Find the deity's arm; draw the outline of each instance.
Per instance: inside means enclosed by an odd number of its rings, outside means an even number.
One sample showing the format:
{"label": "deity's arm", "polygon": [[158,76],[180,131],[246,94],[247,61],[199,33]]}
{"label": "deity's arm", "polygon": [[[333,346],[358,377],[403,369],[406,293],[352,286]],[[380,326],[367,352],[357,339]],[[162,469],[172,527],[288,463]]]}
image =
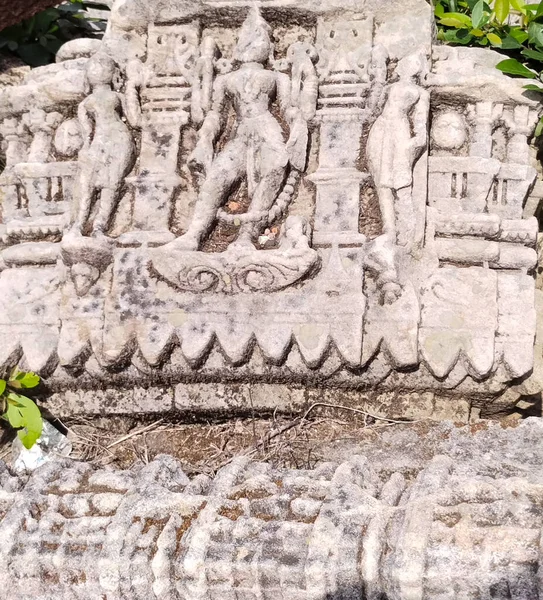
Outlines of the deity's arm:
{"label": "deity's arm", "polygon": [[140,95],[140,90],[145,78],[144,66],[139,59],[134,59],[128,63],[126,70],[127,80],[125,95],[119,94],[123,108],[123,112],[129,124],[135,128],[140,128],[142,124],[142,113]]}
{"label": "deity's arm", "polygon": [[91,142],[93,130],[93,124],[86,106],[87,100],[84,100],[79,104],[77,113],[83,136],[83,141],[84,147],[89,147]]}
{"label": "deity's arm", "polygon": [[428,135],[428,118],[430,106],[430,96],[427,90],[420,88],[420,97],[413,111],[412,118],[413,129],[414,135],[413,140],[413,146],[418,155],[426,146]]}
{"label": "deity's arm", "polygon": [[307,152],[309,136],[307,122],[304,118],[302,111],[298,106],[294,106],[292,100],[292,94],[291,81],[289,77],[282,73],[277,73],[277,99],[281,113],[284,117],[289,125],[290,135],[286,146],[290,162],[292,166],[300,171],[304,169],[307,159]]}
{"label": "deity's arm", "polygon": [[220,134],[224,126],[224,112],[226,100],[226,87],[225,76],[218,76],[213,87],[213,97],[211,109],[206,116],[202,125],[199,131],[199,135],[200,141],[213,144]]}
{"label": "deity's arm", "polygon": [[214,86],[212,108],[206,116],[200,129],[198,143],[189,158],[189,165],[196,170],[202,170],[208,174],[214,158],[214,144],[223,129],[225,119],[226,87],[225,76],[219,76],[215,82]]}
{"label": "deity's arm", "polygon": [[299,108],[293,105],[292,98],[292,90],[290,77],[284,73],[276,73],[277,81],[276,87],[277,91],[277,100],[281,114],[286,120],[290,127],[294,121],[300,114]]}
{"label": "deity's arm", "polygon": [[376,45],[373,50],[371,59],[370,72],[372,76],[372,84],[367,107],[370,114],[375,111],[380,112],[386,98],[385,87],[387,79],[387,74],[388,52],[382,45]]}

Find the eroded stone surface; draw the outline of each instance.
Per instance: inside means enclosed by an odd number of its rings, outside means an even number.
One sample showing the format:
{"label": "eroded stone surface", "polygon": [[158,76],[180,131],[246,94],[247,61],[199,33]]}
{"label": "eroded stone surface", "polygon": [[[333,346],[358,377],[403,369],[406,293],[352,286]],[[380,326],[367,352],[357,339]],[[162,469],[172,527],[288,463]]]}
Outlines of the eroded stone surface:
{"label": "eroded stone surface", "polygon": [[490,50],[433,46],[431,6],[423,0],[325,0],[319,1],[267,0],[257,3],[233,0],[117,1],[103,43],[74,41],[64,45],[57,64],[33,70],[22,85],[0,91],[0,114],[8,164],[0,180],[5,194],[0,309],[0,367],[20,366],[40,372],[58,389],[84,381],[87,388],[218,381],[310,384],[493,396],[530,375],[534,362],[535,314],[533,270],[536,263],[537,221],[524,206],[537,210],[538,198],[529,144],[540,109],[521,84],[494,69],[499,56]]}
{"label": "eroded stone surface", "polygon": [[511,430],[486,422],[459,430],[450,423],[426,428],[386,429],[364,445],[338,444],[328,452],[335,462],[325,462],[312,471],[280,471],[269,465],[238,458],[211,479],[201,475],[189,481],[176,461],[164,455],[133,471],[98,470],[90,465],[66,461],[42,467],[27,480],[12,478],[4,466],[0,471],[0,580],[5,598],[107,598],[174,598],[210,600],[221,597],[303,600],[337,600],[349,598],[430,599],[451,597],[451,589],[458,598],[537,599],[542,592],[540,579],[543,476],[542,420],[532,418]]}

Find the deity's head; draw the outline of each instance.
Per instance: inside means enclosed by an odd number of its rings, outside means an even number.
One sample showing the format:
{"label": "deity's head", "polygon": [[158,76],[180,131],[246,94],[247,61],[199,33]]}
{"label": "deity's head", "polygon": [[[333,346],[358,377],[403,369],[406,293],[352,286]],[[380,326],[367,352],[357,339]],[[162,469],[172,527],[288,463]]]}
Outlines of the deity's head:
{"label": "deity's head", "polygon": [[240,29],[238,41],[234,54],[234,59],[242,63],[254,62],[264,64],[269,60],[273,52],[273,44],[270,38],[271,28],[262,17],[258,8],[254,6]]}
{"label": "deity's head", "polygon": [[418,78],[423,79],[426,74],[428,69],[426,56],[424,52],[418,50],[401,59],[396,68],[396,74],[401,79],[409,79],[418,77]]}
{"label": "deity's head", "polygon": [[86,67],[86,74],[89,85],[93,88],[99,85],[111,85],[115,76],[116,68],[116,63],[112,58],[103,52],[99,52],[93,55],[89,60]]}

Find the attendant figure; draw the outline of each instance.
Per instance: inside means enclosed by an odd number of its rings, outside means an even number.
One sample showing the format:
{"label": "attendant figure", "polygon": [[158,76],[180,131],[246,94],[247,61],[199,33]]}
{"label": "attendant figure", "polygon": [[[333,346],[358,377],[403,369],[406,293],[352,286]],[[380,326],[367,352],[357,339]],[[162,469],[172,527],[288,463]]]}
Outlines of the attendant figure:
{"label": "attendant figure", "polygon": [[87,80],[91,90],[90,94],[78,107],[78,118],[82,129],[84,142],[78,158],[78,171],[75,190],[77,212],[73,229],[82,234],[88,230],[89,221],[95,200],[97,204],[96,217],[90,229],[94,235],[98,236],[107,234],[118,201],[125,177],[132,171],[136,158],[136,148],[131,130],[121,118],[124,114],[134,127],[139,125],[140,115],[140,108],[135,101],[135,95],[131,92],[128,106],[124,95],[113,90],[113,82],[116,71],[116,65],[112,58],[103,53],[98,53],[89,59],[86,71]]}
{"label": "attendant figure", "polygon": [[390,238],[393,244],[409,249],[414,239],[416,227],[416,213],[412,200],[413,171],[415,164],[423,153],[427,145],[427,130],[429,106],[429,93],[420,86],[421,78],[426,67],[426,58],[422,52],[416,52],[399,61],[396,72],[400,80],[390,86],[387,100],[382,113],[377,119],[370,132],[367,147],[369,167],[377,191],[382,217],[384,234]]}

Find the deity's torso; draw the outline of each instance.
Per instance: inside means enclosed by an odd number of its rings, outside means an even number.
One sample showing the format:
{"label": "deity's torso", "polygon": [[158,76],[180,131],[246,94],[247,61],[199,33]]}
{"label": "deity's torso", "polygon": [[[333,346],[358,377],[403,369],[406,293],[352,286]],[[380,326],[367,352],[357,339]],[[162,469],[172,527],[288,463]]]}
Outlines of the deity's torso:
{"label": "deity's torso", "polygon": [[238,70],[225,76],[224,79],[225,93],[231,100],[240,119],[247,119],[261,116],[269,112],[270,107],[277,94],[277,73],[265,69],[258,64],[245,65]]}
{"label": "deity's torso", "polygon": [[128,128],[121,119],[122,111],[122,103],[119,94],[110,90],[99,90],[93,92],[88,98],[85,103],[85,108],[93,118],[95,125],[95,136],[102,132],[110,138],[112,129],[117,133],[128,133]]}

